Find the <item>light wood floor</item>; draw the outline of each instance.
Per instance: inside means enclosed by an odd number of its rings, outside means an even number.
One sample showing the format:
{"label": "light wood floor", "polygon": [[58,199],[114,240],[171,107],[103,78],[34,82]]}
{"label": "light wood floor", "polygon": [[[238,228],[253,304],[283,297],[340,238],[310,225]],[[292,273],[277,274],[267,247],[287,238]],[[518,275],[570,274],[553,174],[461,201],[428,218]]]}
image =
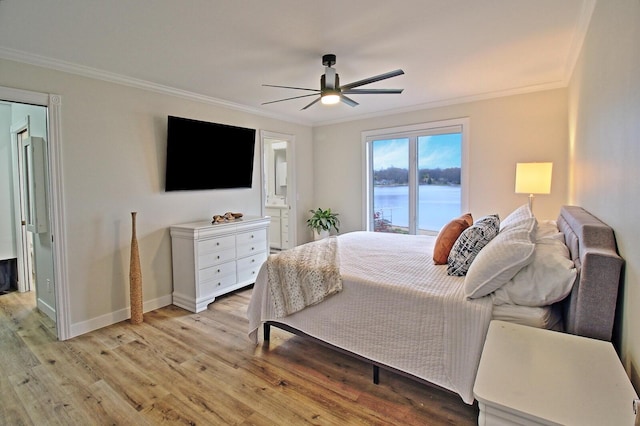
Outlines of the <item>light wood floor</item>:
{"label": "light wood floor", "polygon": [[457,395],[421,384],[380,369],[380,385],[373,385],[369,365],[300,337],[272,328],[270,344],[254,346],[247,337],[248,322],[244,314],[252,291],[248,288],[217,299],[206,311],[195,315],[173,305],[144,314],[144,323],[135,326],[126,321],[62,342],[55,340],[53,324],[34,308],[33,293],[13,293],[0,297],[0,425],[132,425],[180,424],[191,425],[295,425],[304,424],[327,425],[472,425],[477,423],[478,407],[465,404]]}

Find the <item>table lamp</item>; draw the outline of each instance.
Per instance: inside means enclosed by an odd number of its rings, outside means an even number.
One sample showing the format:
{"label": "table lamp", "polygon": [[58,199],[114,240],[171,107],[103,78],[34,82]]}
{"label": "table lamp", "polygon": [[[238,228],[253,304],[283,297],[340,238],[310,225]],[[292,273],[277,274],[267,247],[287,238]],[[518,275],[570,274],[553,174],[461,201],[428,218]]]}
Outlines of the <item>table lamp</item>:
{"label": "table lamp", "polygon": [[529,207],[532,209],[534,194],[550,194],[552,171],[552,162],[541,162],[537,163],[517,163],[516,168],[515,193],[529,193]]}

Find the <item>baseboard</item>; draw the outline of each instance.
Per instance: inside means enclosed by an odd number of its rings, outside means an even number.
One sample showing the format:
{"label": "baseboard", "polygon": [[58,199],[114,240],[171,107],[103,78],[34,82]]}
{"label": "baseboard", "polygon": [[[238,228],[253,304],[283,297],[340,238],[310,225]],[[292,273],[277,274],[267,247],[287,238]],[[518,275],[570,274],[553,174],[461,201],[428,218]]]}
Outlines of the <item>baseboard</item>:
{"label": "baseboard", "polygon": [[52,321],[56,322],[56,312],[54,308],[43,300],[39,298],[38,298],[36,303],[39,310],[49,317]]}
{"label": "baseboard", "polygon": [[[69,339],[125,320],[130,318],[130,307],[84,321],[72,324],[70,328],[70,334]],[[143,303],[143,311],[146,312],[172,304],[172,295],[167,295],[156,299],[145,301]]]}

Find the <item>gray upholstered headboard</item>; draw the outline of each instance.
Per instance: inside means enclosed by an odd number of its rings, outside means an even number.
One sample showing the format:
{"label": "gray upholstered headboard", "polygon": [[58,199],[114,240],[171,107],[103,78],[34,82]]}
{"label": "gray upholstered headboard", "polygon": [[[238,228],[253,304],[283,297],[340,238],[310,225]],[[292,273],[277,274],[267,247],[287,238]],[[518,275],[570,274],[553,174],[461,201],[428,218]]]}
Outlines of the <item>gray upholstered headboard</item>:
{"label": "gray upholstered headboard", "polygon": [[611,340],[623,259],[618,255],[613,229],[581,207],[573,206],[562,206],[557,222],[558,227],[564,234],[566,243],[578,271],[578,276],[571,293],[562,303],[563,309],[565,331],[569,333],[609,341]]}

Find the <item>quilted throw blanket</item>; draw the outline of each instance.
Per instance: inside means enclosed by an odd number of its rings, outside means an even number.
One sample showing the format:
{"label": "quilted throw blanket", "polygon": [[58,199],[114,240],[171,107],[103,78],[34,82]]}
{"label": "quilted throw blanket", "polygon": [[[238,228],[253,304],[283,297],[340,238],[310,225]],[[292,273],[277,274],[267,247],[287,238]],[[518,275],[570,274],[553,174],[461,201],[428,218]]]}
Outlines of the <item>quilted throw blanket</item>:
{"label": "quilted throw blanket", "polygon": [[328,237],[311,243],[305,244],[277,254],[270,255],[266,261],[268,284],[275,309],[276,318],[281,318],[301,310],[305,307],[319,303],[327,297],[342,290],[342,281],[340,273],[337,241],[337,237]]}

